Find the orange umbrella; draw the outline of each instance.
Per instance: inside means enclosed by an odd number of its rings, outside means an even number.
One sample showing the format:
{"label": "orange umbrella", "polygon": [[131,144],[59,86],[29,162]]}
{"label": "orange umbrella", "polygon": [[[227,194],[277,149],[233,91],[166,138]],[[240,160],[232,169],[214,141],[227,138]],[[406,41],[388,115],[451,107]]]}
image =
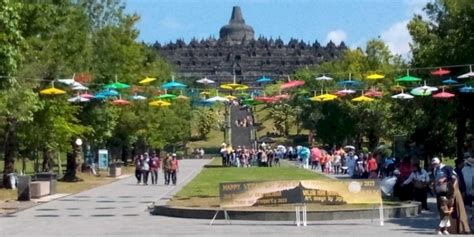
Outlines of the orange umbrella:
{"label": "orange umbrella", "polygon": [[123,99],[115,99],[117,100],[113,100],[111,103],[118,106],[124,106],[132,104],[128,101]]}

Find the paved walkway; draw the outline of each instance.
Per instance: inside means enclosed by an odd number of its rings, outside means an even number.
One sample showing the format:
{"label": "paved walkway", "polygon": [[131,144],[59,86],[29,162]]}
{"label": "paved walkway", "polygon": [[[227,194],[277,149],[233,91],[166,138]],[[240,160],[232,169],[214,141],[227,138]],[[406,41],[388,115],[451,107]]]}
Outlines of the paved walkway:
{"label": "paved walkway", "polygon": [[179,174],[177,186],[164,186],[162,177],[158,186],[138,186],[133,176],[104,186],[46,203],[18,213],[13,216],[0,218],[0,236],[136,236],[279,236],[381,236],[385,237],[396,236],[415,236],[432,234],[435,227],[438,222],[433,213],[425,213],[418,217],[389,220],[383,226],[379,226],[378,221],[362,220],[310,222],[308,227],[296,227],[290,222],[232,221],[232,225],[227,225],[221,220],[217,220],[214,226],[208,226],[210,220],[174,218],[159,216],[151,216],[146,209],[153,202],[163,204],[187,182],[193,178],[208,160],[186,160],[181,162],[181,170]]}

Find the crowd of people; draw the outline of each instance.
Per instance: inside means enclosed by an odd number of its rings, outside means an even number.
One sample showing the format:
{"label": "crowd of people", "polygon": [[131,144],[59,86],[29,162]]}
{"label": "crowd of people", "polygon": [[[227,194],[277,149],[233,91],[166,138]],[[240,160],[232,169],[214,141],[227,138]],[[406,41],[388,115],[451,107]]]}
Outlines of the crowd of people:
{"label": "crowd of people", "polygon": [[158,174],[161,167],[164,177],[164,185],[170,185],[170,181],[175,186],[177,182],[177,174],[179,171],[179,165],[177,157],[175,153],[166,155],[162,158],[157,154],[152,154],[151,157],[148,153],[145,153],[134,158],[135,168],[135,176],[137,180],[137,184],[142,185],[148,185],[148,180],[151,175],[151,185],[158,185]]}
{"label": "crowd of people", "polygon": [[248,148],[244,146],[237,146],[235,149],[230,145],[223,143],[221,146],[220,153],[222,160],[222,165],[230,167],[249,167],[253,166],[264,167],[280,166],[280,161],[283,157],[283,154],[270,146],[264,144],[260,145],[257,149],[252,148]]}
{"label": "crowd of people", "polygon": [[238,127],[249,127],[253,126],[253,119],[251,115],[248,115],[244,117],[235,121],[235,125]]}

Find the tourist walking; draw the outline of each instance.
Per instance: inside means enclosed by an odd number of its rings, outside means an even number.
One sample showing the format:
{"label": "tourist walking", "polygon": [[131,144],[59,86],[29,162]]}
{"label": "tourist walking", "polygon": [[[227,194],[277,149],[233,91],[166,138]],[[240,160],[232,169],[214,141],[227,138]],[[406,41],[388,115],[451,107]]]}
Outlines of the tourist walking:
{"label": "tourist walking", "polygon": [[438,199],[440,199],[440,222],[436,231],[438,235],[449,235],[448,228],[451,227],[450,217],[453,212],[453,208],[449,199],[445,196],[442,196]]}
{"label": "tourist walking", "polygon": [[463,168],[462,169],[462,173],[464,177],[465,185],[465,202],[468,206],[472,206],[472,202],[474,199],[474,158],[470,156],[470,154],[469,153],[465,159],[465,164]]}
{"label": "tourist walking", "polygon": [[154,154],[150,161],[150,167],[152,183],[154,185],[158,184],[158,172],[161,165],[160,163],[160,159],[158,155]]}
{"label": "tourist walking", "polygon": [[175,153],[173,153],[170,162],[169,172],[171,176],[171,180],[174,186],[177,182],[177,172],[179,171],[179,167],[177,157]]}
{"label": "tourist walking", "polygon": [[148,179],[150,171],[150,159],[148,153],[145,153],[144,155],[144,159],[142,163],[142,173],[143,183],[144,185],[148,185]]}
{"label": "tourist walking", "polygon": [[162,164],[164,177],[164,183],[165,185],[169,185],[170,181],[170,166],[171,158],[168,153],[163,160]]}
{"label": "tourist walking", "polygon": [[452,202],[453,212],[451,216],[451,227],[449,231],[450,233],[465,234],[470,234],[470,229],[468,220],[463,200],[459,189],[456,175],[452,167],[447,166],[443,164],[439,158],[435,157],[431,161],[433,168],[436,195],[437,197],[437,204],[439,212],[441,217],[443,216],[443,212],[441,209],[442,202],[441,197],[444,196],[453,201]]}
{"label": "tourist walking", "polygon": [[379,178],[378,177],[378,165],[377,161],[374,156],[370,153],[369,153],[367,162],[367,166],[368,178],[373,179]]}
{"label": "tourist walking", "polygon": [[429,187],[429,183],[430,179],[429,175],[421,166],[419,162],[417,162],[413,164],[413,170],[407,180],[404,181],[402,185],[403,186],[410,184],[412,184],[413,188],[413,199],[416,201],[421,202],[423,211],[424,210],[429,210],[428,206],[427,205],[427,196]]}
{"label": "tourist walking", "polygon": [[135,165],[135,176],[137,180],[137,184],[141,184],[142,180],[142,167],[143,157],[141,154],[140,156],[136,156],[135,159],[134,163]]}

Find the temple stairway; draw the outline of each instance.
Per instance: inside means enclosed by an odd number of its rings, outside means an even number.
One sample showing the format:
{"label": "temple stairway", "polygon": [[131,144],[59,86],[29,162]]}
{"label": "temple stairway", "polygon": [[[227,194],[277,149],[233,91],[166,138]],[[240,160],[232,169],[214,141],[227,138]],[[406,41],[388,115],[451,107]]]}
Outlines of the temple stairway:
{"label": "temple stairway", "polygon": [[231,144],[235,147],[240,146],[244,146],[248,148],[252,147],[254,143],[252,135],[253,128],[250,126],[245,127],[241,126],[237,126],[236,122],[237,120],[241,121],[249,115],[252,116],[252,114],[245,109],[240,106],[231,106],[230,109],[231,132]]}

